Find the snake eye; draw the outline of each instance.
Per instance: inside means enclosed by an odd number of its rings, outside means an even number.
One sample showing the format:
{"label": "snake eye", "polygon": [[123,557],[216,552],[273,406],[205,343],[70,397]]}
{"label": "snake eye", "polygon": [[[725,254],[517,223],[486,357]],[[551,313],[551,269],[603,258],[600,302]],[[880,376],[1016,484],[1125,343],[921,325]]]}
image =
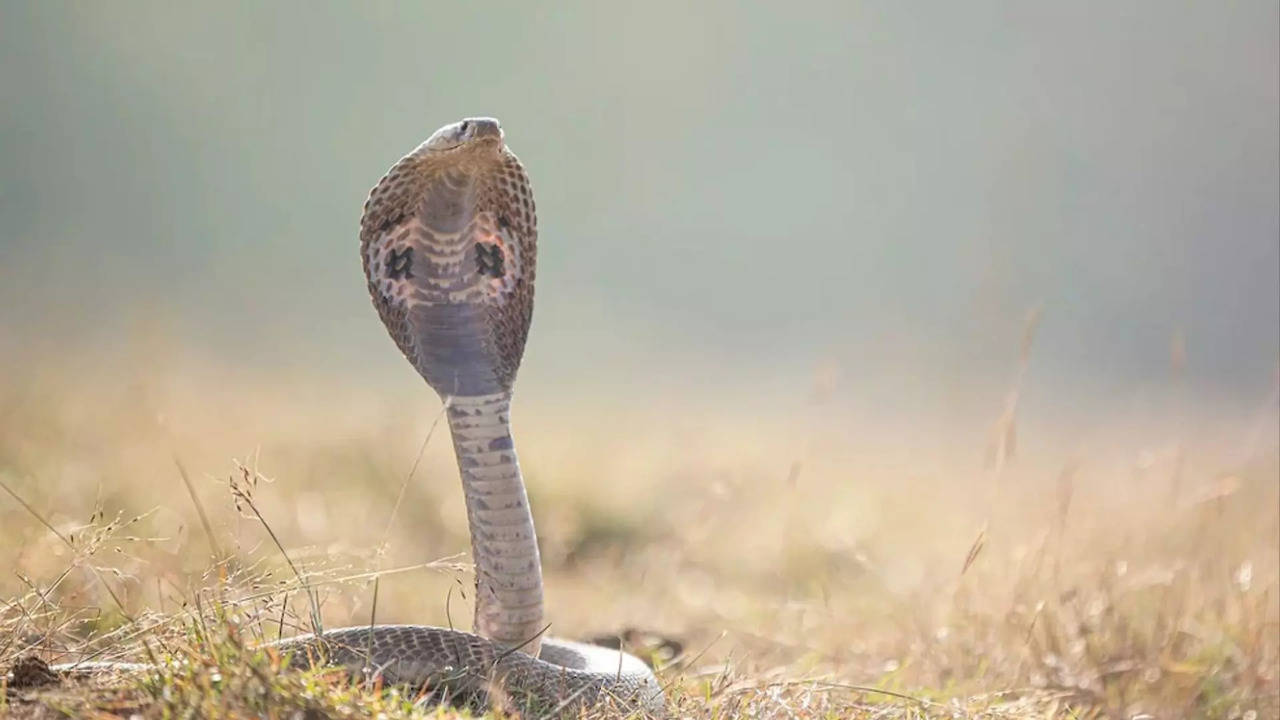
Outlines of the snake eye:
{"label": "snake eye", "polygon": [[470,127],[470,122],[464,120],[460,125],[460,134],[465,135]]}

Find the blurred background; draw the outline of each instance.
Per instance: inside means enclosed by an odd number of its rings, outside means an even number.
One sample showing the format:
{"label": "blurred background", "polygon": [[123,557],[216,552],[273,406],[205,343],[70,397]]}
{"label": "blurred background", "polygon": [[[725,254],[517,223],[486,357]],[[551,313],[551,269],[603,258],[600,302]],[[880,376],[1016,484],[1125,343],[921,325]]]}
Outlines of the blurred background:
{"label": "blurred background", "polygon": [[[1119,525],[1106,508],[1145,511],[1197,502],[1224,474],[1260,483],[1244,539],[1259,577],[1273,577],[1277,359],[1280,357],[1280,10],[1275,2],[337,3],[0,2],[0,472],[61,523],[83,522],[94,507],[142,512],[158,504],[154,535],[180,539],[168,547],[194,570],[208,561],[172,461],[176,453],[215,512],[215,526],[238,527],[224,485],[235,457],[278,479],[262,502],[291,546],[370,548],[380,541],[394,500],[440,404],[397,352],[371,309],[357,255],[357,225],[366,192],[399,157],[438,127],[466,116],[493,115],[502,122],[535,187],[541,221],[536,314],[517,393],[515,422],[547,550],[553,607],[571,593],[586,548],[684,554],[671,580],[695,606],[719,591],[778,592],[777,574],[878,566],[886,588],[933,593],[918,584],[934,566],[954,575],[977,530],[1000,508],[1036,527],[1035,498],[1061,510],[1063,477],[1093,484],[1098,527]],[[396,539],[406,563],[467,549],[451,448],[441,432],[410,484]],[[606,617],[559,616],[566,627],[710,624],[650,592],[606,603]],[[3,523],[61,552],[16,504],[3,505]],[[414,599],[386,606],[401,618],[422,618]],[[1012,478],[1022,495],[995,498],[987,492]],[[727,626],[753,624],[716,601]],[[2,560],[39,565],[15,545]]]}
{"label": "blurred background", "polygon": [[0,348],[10,357],[33,345],[98,354],[124,352],[146,333],[163,335],[187,352],[261,367],[325,373],[347,385],[410,384],[410,369],[390,348],[368,304],[355,249],[361,202],[387,167],[441,125],[471,114],[498,116],[535,182],[541,222],[538,307],[521,389],[635,386],[658,392],[690,385],[793,390],[818,362],[842,367],[844,401],[883,410],[890,401],[913,412],[1008,379],[1009,351],[1028,308],[1044,305],[1034,367],[1046,402],[1125,401],[1167,370],[1171,337],[1185,336],[1187,385],[1198,400],[1248,410],[1271,389],[1280,347],[1276,3],[1076,3],[1055,7],[984,1],[962,7],[840,2],[748,8],[736,3],[532,6],[526,3],[471,4],[235,3],[228,4],[5,2],[2,39]]}

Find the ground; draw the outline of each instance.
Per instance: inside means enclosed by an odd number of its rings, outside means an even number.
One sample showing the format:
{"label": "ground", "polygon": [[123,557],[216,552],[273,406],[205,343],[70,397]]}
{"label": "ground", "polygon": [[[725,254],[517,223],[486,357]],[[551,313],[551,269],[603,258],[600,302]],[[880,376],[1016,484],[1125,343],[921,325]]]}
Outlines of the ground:
{"label": "ground", "polygon": [[[800,397],[786,418],[727,410],[721,398],[601,396],[566,408],[537,395],[517,399],[516,433],[542,543],[551,634],[579,638],[619,638],[654,662],[668,689],[670,716],[685,718],[1280,718],[1277,459],[1273,443],[1235,453],[1248,431],[1204,420],[1205,432],[1167,432],[1159,422],[1135,422],[1082,443],[1044,424],[1029,432],[1008,411],[995,428],[852,418],[819,397]],[[175,658],[165,669],[137,675],[5,690],[0,709],[14,717],[455,717],[455,711],[424,706],[414,693],[384,688],[328,670],[285,670],[284,659],[256,649],[262,637],[370,621],[470,624],[466,530],[446,429],[437,428],[412,479],[409,471],[439,408],[431,396],[335,389],[321,381],[145,368],[108,384],[51,366],[0,385],[0,598],[0,668],[24,658]]]}

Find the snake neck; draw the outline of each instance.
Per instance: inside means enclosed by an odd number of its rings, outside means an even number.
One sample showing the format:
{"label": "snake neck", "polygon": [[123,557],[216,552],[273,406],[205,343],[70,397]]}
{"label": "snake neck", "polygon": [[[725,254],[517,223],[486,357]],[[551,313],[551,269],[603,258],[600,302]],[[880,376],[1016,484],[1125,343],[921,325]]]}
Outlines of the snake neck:
{"label": "snake neck", "polygon": [[509,416],[511,393],[507,391],[493,394],[450,398],[447,414],[464,490],[476,575],[474,631],[479,635],[536,656],[543,627],[543,593],[539,554],[533,521],[512,438]]}

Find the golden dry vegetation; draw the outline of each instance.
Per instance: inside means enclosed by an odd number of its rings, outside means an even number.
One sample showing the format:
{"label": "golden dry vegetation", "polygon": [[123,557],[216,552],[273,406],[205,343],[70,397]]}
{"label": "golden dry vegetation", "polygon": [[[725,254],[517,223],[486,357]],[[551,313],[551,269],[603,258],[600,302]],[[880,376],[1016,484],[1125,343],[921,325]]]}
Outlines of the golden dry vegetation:
{"label": "golden dry vegetation", "polygon": [[[781,414],[756,412],[773,402],[695,393],[673,398],[621,392],[566,404],[517,398],[516,428],[542,543],[552,634],[578,638],[619,637],[657,662],[673,718],[1275,718],[1280,711],[1277,458],[1271,424],[1230,423],[1207,412],[1176,438],[1155,419],[1099,425],[1089,438],[1021,435],[1012,403],[995,427],[853,414],[802,389]],[[87,362],[51,361],[9,367],[0,392],[0,546],[0,667],[32,654],[45,659],[178,657],[189,662],[135,678],[7,691],[0,708],[16,717],[453,717],[401,691],[363,684],[327,670],[281,672],[277,659],[252,650],[258,639],[310,629],[310,588],[326,626],[384,621],[469,625],[468,546],[461,495],[445,428],[437,428],[411,481],[405,481],[440,405],[424,386],[408,393],[366,391],[312,377],[263,377],[181,361],[136,359],[89,372]]]}

